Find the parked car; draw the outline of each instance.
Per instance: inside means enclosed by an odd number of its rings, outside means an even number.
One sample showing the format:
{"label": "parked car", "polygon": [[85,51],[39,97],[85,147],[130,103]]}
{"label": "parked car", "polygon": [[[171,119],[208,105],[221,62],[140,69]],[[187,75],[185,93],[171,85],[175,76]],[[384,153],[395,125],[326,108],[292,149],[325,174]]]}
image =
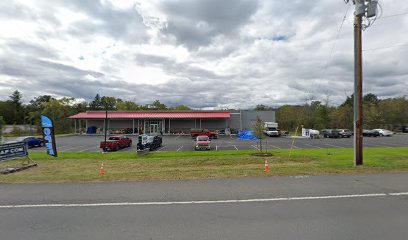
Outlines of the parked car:
{"label": "parked car", "polygon": [[196,129],[192,128],[190,132],[191,136],[193,139],[200,135],[205,135],[209,137],[210,138],[214,139],[218,138],[218,136],[217,132],[208,130],[209,129]]}
{"label": "parked car", "polygon": [[37,147],[43,147],[44,145],[44,140],[41,138],[37,138],[33,136],[28,136],[24,137],[19,137],[15,139],[15,142],[24,142],[26,143],[28,148]]}
{"label": "parked car", "polygon": [[340,137],[345,138],[350,138],[352,136],[352,132],[350,130],[346,129],[336,129],[339,131]]}
{"label": "parked car", "polygon": [[375,131],[379,132],[380,136],[391,136],[395,133],[391,131],[386,129],[372,129]]}
{"label": "parked car", "polygon": [[402,126],[401,129],[403,133],[408,133],[408,126]]}
{"label": "parked car", "polygon": [[210,138],[206,135],[198,135],[195,141],[195,150],[211,150],[211,142]]}
{"label": "parked car", "polygon": [[162,146],[162,137],[144,134],[140,135],[139,134],[137,146],[137,150],[141,150],[148,149],[151,151],[152,151]]}
{"label": "parked car", "polygon": [[377,131],[373,130],[363,129],[363,136],[372,137],[379,137],[380,135],[381,134]]}
{"label": "parked car", "polygon": [[340,136],[340,134],[338,130],[334,129],[324,129],[320,131],[320,134],[323,135],[324,138],[339,138]]}
{"label": "parked car", "polygon": [[106,142],[104,141],[100,142],[100,148],[101,148],[105,151],[118,151],[118,150],[126,147],[130,147],[132,144],[132,140],[129,138],[125,136],[110,136]]}

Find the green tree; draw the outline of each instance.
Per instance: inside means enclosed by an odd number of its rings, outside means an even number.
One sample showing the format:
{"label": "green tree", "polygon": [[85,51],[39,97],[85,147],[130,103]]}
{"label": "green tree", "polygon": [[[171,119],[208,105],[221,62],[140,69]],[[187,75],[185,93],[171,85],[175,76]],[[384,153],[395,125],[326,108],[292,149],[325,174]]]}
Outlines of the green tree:
{"label": "green tree", "polygon": [[159,100],[155,100],[151,105],[151,109],[156,110],[167,110],[167,106],[166,105],[161,103]]}
{"label": "green tree", "polygon": [[44,104],[44,109],[42,113],[42,114],[46,115],[51,118],[54,122],[55,128],[55,132],[58,133],[67,133],[71,132],[72,128],[72,120],[67,118],[75,113],[72,106],[74,105],[74,103],[75,99],[71,98],[63,98],[61,99],[52,99],[48,102]]}
{"label": "green tree", "polygon": [[261,104],[260,104],[256,105],[256,106],[254,110],[259,111],[266,111],[273,110],[273,109],[272,107]]}
{"label": "green tree", "polygon": [[99,110],[104,109],[101,98],[99,94],[96,94],[96,95],[94,99],[89,105],[90,110]]}
{"label": "green tree", "polygon": [[2,141],[3,139],[2,140],[3,133],[3,129],[6,124],[6,122],[4,120],[3,116],[0,116],[0,137]]}
{"label": "green tree", "polygon": [[101,99],[101,109],[105,110],[107,108],[109,110],[117,110],[117,103],[123,101],[119,98],[118,98],[107,96],[103,96]]}
{"label": "green tree", "polygon": [[13,123],[22,124],[24,121],[24,112],[22,106],[22,94],[17,90],[15,90],[9,97],[10,100],[9,101],[13,107],[14,108],[13,115]]}
{"label": "green tree", "polygon": [[140,109],[139,105],[132,101],[119,101],[117,104],[117,110],[122,111],[135,111]]}
{"label": "green tree", "polygon": [[174,107],[169,108],[169,110],[182,110],[180,111],[185,110],[193,110],[187,106],[183,105],[179,105]]}

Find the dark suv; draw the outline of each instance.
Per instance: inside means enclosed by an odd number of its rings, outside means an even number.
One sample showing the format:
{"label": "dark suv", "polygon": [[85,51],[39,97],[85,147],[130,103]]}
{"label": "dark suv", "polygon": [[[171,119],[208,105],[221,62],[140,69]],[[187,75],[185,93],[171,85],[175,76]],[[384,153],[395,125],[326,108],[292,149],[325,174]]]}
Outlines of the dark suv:
{"label": "dark suv", "polygon": [[350,130],[346,129],[336,129],[339,131],[340,137],[345,138],[350,138],[352,136],[352,132]]}
{"label": "dark suv", "polygon": [[320,134],[323,135],[324,138],[340,138],[340,132],[338,130],[334,129],[324,129],[320,131]]}

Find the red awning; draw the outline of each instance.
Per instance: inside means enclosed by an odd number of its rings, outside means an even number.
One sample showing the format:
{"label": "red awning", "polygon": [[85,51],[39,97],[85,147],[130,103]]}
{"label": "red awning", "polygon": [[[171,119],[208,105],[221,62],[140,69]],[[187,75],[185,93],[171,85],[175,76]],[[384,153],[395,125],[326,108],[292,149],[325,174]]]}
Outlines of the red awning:
{"label": "red awning", "polygon": [[[214,112],[209,111],[203,112],[175,112],[171,111],[161,112],[115,112],[111,111],[113,112],[108,112],[108,118],[111,119],[199,119],[197,118],[205,119],[205,118],[209,119],[218,118],[218,119],[222,118],[227,119],[225,118],[230,118],[230,112],[220,112],[212,111]],[[85,112],[79,113],[68,118],[75,119],[104,119],[106,113],[103,111],[96,111],[94,112]]]}

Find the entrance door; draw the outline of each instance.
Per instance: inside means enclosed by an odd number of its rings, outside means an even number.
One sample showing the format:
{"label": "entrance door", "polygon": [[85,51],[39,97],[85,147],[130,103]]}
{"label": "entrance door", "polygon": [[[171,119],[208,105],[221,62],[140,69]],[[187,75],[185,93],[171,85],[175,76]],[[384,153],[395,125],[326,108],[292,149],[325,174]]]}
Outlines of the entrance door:
{"label": "entrance door", "polygon": [[149,129],[151,134],[157,134],[159,131],[159,124],[150,124],[150,129]]}

